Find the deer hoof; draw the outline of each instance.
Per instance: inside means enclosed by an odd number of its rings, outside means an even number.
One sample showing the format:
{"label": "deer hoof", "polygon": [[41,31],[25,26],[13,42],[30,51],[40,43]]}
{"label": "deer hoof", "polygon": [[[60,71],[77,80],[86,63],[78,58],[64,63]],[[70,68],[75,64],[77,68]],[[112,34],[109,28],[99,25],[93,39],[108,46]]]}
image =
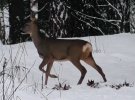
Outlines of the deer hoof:
{"label": "deer hoof", "polygon": [[107,82],[106,78],[104,78],[104,82]]}
{"label": "deer hoof", "polygon": [[58,78],[58,76],[51,74],[53,75],[50,75],[51,78]]}

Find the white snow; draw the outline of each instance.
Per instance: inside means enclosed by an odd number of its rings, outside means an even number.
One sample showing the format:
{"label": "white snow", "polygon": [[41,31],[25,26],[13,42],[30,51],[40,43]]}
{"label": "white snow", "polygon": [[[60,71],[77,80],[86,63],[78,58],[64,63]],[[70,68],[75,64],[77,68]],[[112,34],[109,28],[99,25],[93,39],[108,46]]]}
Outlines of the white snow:
{"label": "white snow", "polygon": [[[41,90],[42,76],[42,72],[40,72],[38,67],[42,60],[43,59],[40,59],[32,42],[28,42],[9,46],[10,45],[5,46],[0,43],[0,72],[2,72],[2,68],[4,61],[4,57],[7,59],[8,63],[6,67],[6,71],[11,75],[11,71],[7,71],[8,69],[11,70],[11,66],[20,66],[20,70],[18,72],[14,70],[14,73],[16,73],[14,88],[15,89],[20,83],[23,79],[30,68],[32,67],[32,68],[28,74],[27,77],[19,87],[15,93],[14,96],[15,100],[134,100],[135,98],[135,85],[134,87],[135,78],[135,34],[125,33],[115,35],[99,36],[86,37],[78,38],[88,41],[92,43],[93,47],[93,53],[95,60],[96,61],[98,65],[100,65],[106,75],[107,81],[106,83],[103,83],[103,80],[101,76],[91,67],[83,62],[81,62],[86,68],[87,69],[87,73],[83,82],[81,85],[77,85],[77,83],[80,77],[80,73],[69,61],[61,62],[55,62],[52,69],[51,73],[55,74],[59,76],[59,80],[55,79],[49,78],[48,85],[43,87],[45,88],[43,90]],[[55,90],[51,89],[60,82],[65,84],[70,85],[71,88],[68,90]],[[123,87],[117,90],[115,89],[110,87],[110,85],[116,85],[124,83],[125,81],[133,85],[131,86],[133,87]],[[88,80],[94,80],[95,82],[99,82],[99,88],[95,88],[88,86],[87,85]],[[7,89],[7,87],[10,82],[10,78],[6,78],[8,76],[5,76],[5,79],[7,79],[5,84]],[[0,96],[2,96],[2,81],[0,81]],[[6,98],[10,98],[8,97],[13,93],[9,92],[6,96]],[[0,80],[2,80],[2,75],[0,75]],[[11,89],[11,85],[10,88],[8,89]]]}

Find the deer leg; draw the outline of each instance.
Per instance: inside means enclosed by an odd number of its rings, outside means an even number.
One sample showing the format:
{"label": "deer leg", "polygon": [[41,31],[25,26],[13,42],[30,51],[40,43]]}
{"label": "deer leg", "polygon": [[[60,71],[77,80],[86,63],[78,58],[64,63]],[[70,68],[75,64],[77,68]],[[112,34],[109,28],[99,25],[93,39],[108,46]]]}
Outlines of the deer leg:
{"label": "deer leg", "polygon": [[[45,65],[49,62],[49,59],[43,59],[43,60],[40,65],[39,68],[39,70],[43,72],[44,73],[45,73],[47,72],[43,69]],[[49,73],[48,76],[50,76],[52,78],[57,78],[57,76]]]}
{"label": "deer leg", "polygon": [[81,76],[78,82],[78,85],[81,84],[85,76],[87,71],[81,64],[79,60],[78,61],[72,60],[71,63],[72,61],[73,65],[75,65],[76,68],[79,69],[80,73],[81,71]]}
{"label": "deer leg", "polygon": [[[47,85],[48,79],[48,77],[50,73],[52,66],[54,61],[52,60],[50,61],[49,61],[47,65],[46,74],[45,85]],[[58,77],[54,75],[50,75],[50,77],[56,78]]]}
{"label": "deer leg", "polygon": [[93,68],[97,70],[102,77],[105,83],[107,81],[105,75],[102,70],[102,68],[98,65],[96,63],[92,56],[92,54],[90,54],[90,55],[87,59],[83,60],[88,64],[92,66]]}

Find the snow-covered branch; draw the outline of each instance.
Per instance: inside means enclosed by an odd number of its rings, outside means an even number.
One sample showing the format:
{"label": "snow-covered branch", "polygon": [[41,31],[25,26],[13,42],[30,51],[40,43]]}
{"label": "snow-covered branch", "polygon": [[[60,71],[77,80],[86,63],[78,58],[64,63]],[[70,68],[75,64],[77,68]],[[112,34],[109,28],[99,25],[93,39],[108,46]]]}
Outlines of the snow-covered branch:
{"label": "snow-covered branch", "polygon": [[[97,19],[97,20],[101,20],[101,21],[107,22],[118,27],[119,28],[118,24],[117,23],[120,23],[121,22],[121,20],[113,20],[113,19],[109,20],[108,19],[98,18],[98,17],[90,16],[81,12],[71,8],[67,6],[68,8],[72,9],[78,15],[81,17],[85,18],[85,19]],[[116,24],[115,24],[116,23]]]}
{"label": "snow-covered branch", "polygon": [[78,12],[75,13],[80,16],[85,18],[86,19],[95,19],[100,20],[106,22],[107,22],[118,27],[119,27],[118,24],[114,24],[114,22],[117,23],[121,22],[121,20],[111,20],[100,18],[87,15],[78,11]]}
{"label": "snow-covered branch", "polygon": [[103,34],[101,35],[105,35],[105,33],[98,27],[92,25],[88,22],[84,20],[82,20],[82,19],[77,17],[77,16],[72,13],[72,15],[80,21],[86,24],[87,25],[88,25],[94,29],[99,31]]}
{"label": "snow-covered branch", "polygon": [[104,0],[108,3],[109,6],[116,10],[116,11],[120,18],[120,20],[122,20],[122,16],[117,8],[112,5],[108,0]]}

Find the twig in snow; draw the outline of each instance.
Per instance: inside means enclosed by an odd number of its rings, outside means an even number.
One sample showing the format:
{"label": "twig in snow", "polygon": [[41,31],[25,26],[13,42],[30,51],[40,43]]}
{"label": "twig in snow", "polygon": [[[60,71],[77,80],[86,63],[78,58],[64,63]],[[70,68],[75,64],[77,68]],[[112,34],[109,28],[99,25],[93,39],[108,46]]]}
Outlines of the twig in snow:
{"label": "twig in snow", "polygon": [[25,79],[28,74],[29,74],[31,70],[34,66],[36,61],[34,61],[34,63],[30,69],[28,71],[20,83],[14,90],[7,100],[11,100],[10,99],[14,94],[21,85]]}

